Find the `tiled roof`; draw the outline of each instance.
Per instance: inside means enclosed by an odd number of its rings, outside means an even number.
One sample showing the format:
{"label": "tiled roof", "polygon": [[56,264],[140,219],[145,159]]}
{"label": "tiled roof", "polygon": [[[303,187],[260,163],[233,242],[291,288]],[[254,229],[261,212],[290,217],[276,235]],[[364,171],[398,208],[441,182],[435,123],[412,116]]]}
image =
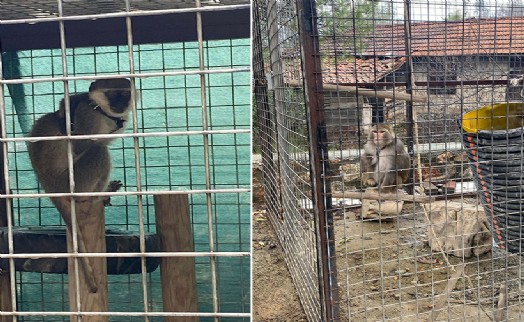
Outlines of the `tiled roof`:
{"label": "tiled roof", "polygon": [[375,83],[387,75],[395,71],[403,65],[405,61],[404,56],[399,58],[377,59],[355,59],[345,62],[338,63],[337,67],[335,68],[334,64],[324,63],[322,72],[324,83]]}
{"label": "tiled roof", "polygon": [[[446,56],[511,54],[524,53],[524,17],[513,17],[511,18],[485,19],[469,19],[462,21],[422,22],[411,23],[411,43],[413,56]],[[405,56],[404,23],[399,24],[378,26],[372,34],[367,36],[368,40],[363,56]]]}

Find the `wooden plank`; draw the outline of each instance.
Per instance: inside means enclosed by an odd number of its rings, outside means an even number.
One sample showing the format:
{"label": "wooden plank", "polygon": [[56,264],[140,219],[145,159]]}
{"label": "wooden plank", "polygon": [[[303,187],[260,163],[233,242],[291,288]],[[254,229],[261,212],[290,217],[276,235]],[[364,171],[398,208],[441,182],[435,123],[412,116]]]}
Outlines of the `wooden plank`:
{"label": "wooden plank", "polygon": [[[13,308],[11,298],[11,287],[10,280],[9,271],[4,271],[0,276],[0,311],[5,312],[9,312],[13,311]],[[12,316],[0,316],[0,322],[10,322],[14,321]]]}
{"label": "wooden plank", "polygon": [[[0,278],[0,311],[5,312],[9,312],[14,310],[12,301],[11,284],[10,274],[9,270],[1,271]],[[7,227],[7,222],[6,203],[4,198],[0,202],[0,227]],[[0,322],[11,322],[15,319],[11,316],[0,316]],[[3,183],[3,175],[1,180]],[[1,190],[5,189],[0,188]]]}
{"label": "wooden plank", "polygon": [[[65,227],[37,226],[14,226],[13,230],[14,254],[67,253],[67,232]],[[68,274],[68,258],[54,258],[50,257],[36,258],[28,254],[28,258],[14,258],[16,272],[32,272],[62,274]],[[140,252],[140,236],[138,232],[106,229],[106,248],[108,253],[115,253]],[[108,275],[129,274],[140,274],[142,271],[140,255],[135,257],[107,257],[107,269]],[[144,237],[146,252],[160,252],[159,236],[152,232],[146,232]],[[8,254],[8,231],[6,227],[0,227],[0,254]],[[147,257],[146,262],[146,272],[152,272],[159,267],[160,259],[155,257]],[[9,271],[9,259],[0,259],[0,270]]]}
{"label": "wooden plank", "polygon": [[382,193],[379,195],[378,193],[374,193],[355,191],[347,191],[345,192],[337,192],[330,194],[334,198],[343,198],[358,199],[381,200],[400,201],[409,202],[426,203],[430,203],[439,200],[446,200],[458,198],[469,197],[473,197],[478,193],[475,191],[471,192],[467,192],[447,194],[427,196],[421,195],[416,196],[408,194]]}
{"label": "wooden plank", "polygon": [[[74,312],[78,310],[82,312],[105,312],[108,310],[107,289],[107,262],[106,258],[99,257],[97,258],[87,258],[93,271],[93,275],[97,288],[97,293],[92,293],[86,280],[86,274],[82,269],[79,258],[77,264],[73,257],[68,259],[69,295],[70,310]],[[105,224],[104,215],[104,207],[103,202],[98,200],[94,202],[76,202],[77,226],[82,236],[85,236],[84,241],[86,252],[106,252]],[[108,316],[82,316],[81,321],[77,316],[72,315],[70,321],[75,322],[79,321],[86,322],[101,322],[108,321]],[[67,240],[68,248],[68,252],[73,252],[73,241],[70,229],[68,229]],[[80,307],[77,306],[76,277],[75,270],[78,269],[80,302]]]}
{"label": "wooden plank", "polygon": [[[10,270],[4,270],[0,275],[0,311],[4,312],[8,312],[15,311],[16,303],[12,303],[11,281],[10,274]],[[0,201],[0,227],[8,227],[8,221],[7,200],[3,198]],[[0,170],[0,194],[5,194],[8,190],[5,180],[4,171],[4,166]],[[14,316],[0,316],[0,322],[10,322],[14,321]],[[4,165],[5,159],[4,161],[3,153],[0,153],[0,164]],[[3,95],[4,94],[2,89],[0,89],[0,93]],[[1,125],[0,128],[1,131]]]}
{"label": "wooden plank", "polygon": [[[155,195],[154,198],[157,233],[160,238],[163,252],[190,252],[194,251],[192,229],[189,208],[188,195],[178,194],[171,195]],[[165,312],[198,312],[198,300],[196,280],[195,263],[194,258],[190,257],[163,257],[160,264],[162,286],[163,306]],[[164,322],[198,322],[200,317],[165,317]]]}
{"label": "wooden plank", "polygon": [[[373,97],[396,100],[410,101],[414,102],[427,103],[428,99],[426,96],[411,94],[405,92],[401,92],[392,90],[377,90],[353,86],[349,86],[332,84],[323,83],[323,90],[349,92],[363,96]],[[295,80],[290,80],[286,82],[289,86],[296,87],[301,87],[304,85],[302,83]]]}
{"label": "wooden plank", "polygon": [[406,194],[398,193],[387,193],[369,192],[349,191],[344,192],[340,192],[332,193],[332,198],[345,198],[360,199],[379,200],[402,201],[407,202],[428,203],[434,201],[434,197],[424,196],[418,196]]}

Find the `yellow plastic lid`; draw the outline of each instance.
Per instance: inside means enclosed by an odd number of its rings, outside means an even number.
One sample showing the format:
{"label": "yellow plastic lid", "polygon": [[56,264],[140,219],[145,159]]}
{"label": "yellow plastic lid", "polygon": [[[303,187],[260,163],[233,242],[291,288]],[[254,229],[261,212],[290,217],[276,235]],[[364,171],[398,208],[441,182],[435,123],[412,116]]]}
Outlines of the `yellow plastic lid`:
{"label": "yellow plastic lid", "polygon": [[513,103],[502,103],[483,107],[467,113],[462,116],[462,127],[464,131],[471,133],[476,133],[482,130],[506,130],[524,127],[524,105],[520,102],[515,102]]}

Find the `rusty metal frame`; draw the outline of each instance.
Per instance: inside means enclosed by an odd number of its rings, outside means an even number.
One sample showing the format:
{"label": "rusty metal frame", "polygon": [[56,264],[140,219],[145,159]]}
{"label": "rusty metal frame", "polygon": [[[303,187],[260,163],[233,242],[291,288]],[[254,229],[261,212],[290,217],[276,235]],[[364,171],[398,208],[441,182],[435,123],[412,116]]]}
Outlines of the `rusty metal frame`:
{"label": "rusty metal frame", "polygon": [[331,187],[328,175],[329,165],[327,139],[324,111],[323,92],[323,84],[321,68],[317,22],[317,18],[315,0],[297,0],[302,61],[302,66],[310,148],[310,176],[312,183],[313,206],[317,229],[318,265],[321,304],[324,321],[339,321],[338,296],[338,290],[336,273],[334,233],[333,228],[331,193]]}
{"label": "rusty metal frame", "polygon": [[[313,240],[305,241],[300,235],[290,235],[297,226],[296,218],[301,216],[293,206],[300,201],[295,199],[284,198],[283,194],[287,194],[294,188],[286,175],[292,160],[288,151],[291,132],[284,125],[286,121],[287,86],[284,78],[285,68],[282,57],[283,26],[279,25],[281,16],[284,6],[276,0],[266,0],[267,8],[267,23],[270,75],[266,81],[271,81],[273,94],[272,101],[267,101],[274,109],[274,115],[270,114],[273,110],[266,111],[272,119],[269,126],[275,125],[274,139],[276,150],[262,156],[268,159],[270,155],[278,157],[263,162],[264,171],[274,171],[268,175],[264,174],[264,187],[266,193],[274,185],[276,189],[276,199],[272,200],[270,195],[266,195],[266,206],[272,225],[286,255],[285,260],[296,288],[305,313],[310,321],[324,321],[323,308],[320,293],[322,283],[318,263],[318,253],[319,237],[313,212],[311,216],[312,223],[311,230],[314,235]],[[293,9],[286,6],[285,10],[293,10],[293,21],[285,22],[298,25],[298,17],[296,9],[296,0],[292,0]],[[309,247],[313,257],[303,257],[300,252],[299,247]],[[309,145],[304,148],[305,156],[309,156],[311,149]],[[303,105],[304,121],[306,121],[306,106]],[[265,114],[258,109],[264,107],[257,106],[259,116]],[[262,149],[271,149],[272,147],[263,145]],[[258,73],[253,77],[262,77],[262,73]],[[273,183],[269,176],[274,173]],[[270,133],[273,128],[265,127]],[[302,87],[299,91],[304,96]],[[309,178],[307,185],[311,186]],[[259,7],[257,0],[255,7]],[[260,65],[254,67],[260,69]],[[314,262],[309,261],[314,258]]]}
{"label": "rusty metal frame", "polygon": [[[311,214],[311,228],[314,238],[310,245],[314,259],[313,263],[289,253],[295,250],[294,237],[286,235],[296,224],[286,202],[282,198],[282,192],[286,183],[279,181],[291,161],[286,149],[289,134],[285,128],[279,128],[278,124],[285,124],[285,119],[281,112],[285,110],[286,90],[289,84],[285,80],[285,67],[282,60],[282,51],[279,24],[279,3],[275,0],[266,0],[267,4],[269,63],[272,72],[271,79],[274,96],[273,101],[269,101],[266,69],[264,65],[262,48],[256,45],[262,43],[260,26],[256,26],[261,20],[259,9],[261,0],[253,0],[253,82],[257,104],[256,111],[260,128],[260,135],[266,206],[272,224],[286,254],[286,260],[294,282],[301,293],[298,294],[302,304],[310,308],[311,304],[315,308],[305,313],[311,321],[339,321],[339,306],[335,259],[335,241],[333,233],[333,226],[330,183],[328,173],[329,167],[327,137],[324,115],[323,91],[315,4],[314,0],[293,0],[295,17],[298,29],[298,41],[301,53],[300,62],[301,94],[304,98],[304,120],[307,127],[308,143],[305,149],[310,166],[308,183],[312,205]],[[313,274],[309,276],[312,280],[303,277],[297,266],[310,264]],[[310,283],[306,293],[301,283]],[[270,109],[274,103],[275,115]],[[271,141],[276,143],[277,149],[271,145]],[[287,201],[293,203],[299,200]],[[312,291],[316,294],[306,294]]]}
{"label": "rusty metal frame", "polygon": [[[270,143],[271,141],[273,124],[271,120],[271,115],[268,94],[268,86],[264,66],[261,34],[259,8],[259,0],[253,0],[252,39],[252,49],[253,47],[252,60],[253,84],[256,101],[256,111],[259,122],[265,122],[260,129],[260,137],[262,157],[262,162],[264,182],[264,192],[267,200],[276,201],[280,202],[276,205],[272,205],[276,208],[281,208],[280,194],[272,177],[271,172],[278,168],[275,163],[278,161]],[[279,212],[272,208],[275,213]]]}

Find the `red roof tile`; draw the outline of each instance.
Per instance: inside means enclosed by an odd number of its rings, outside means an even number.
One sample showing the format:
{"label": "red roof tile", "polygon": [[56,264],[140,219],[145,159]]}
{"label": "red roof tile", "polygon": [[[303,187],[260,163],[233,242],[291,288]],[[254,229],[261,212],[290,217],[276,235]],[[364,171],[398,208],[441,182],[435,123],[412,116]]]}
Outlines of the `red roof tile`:
{"label": "red roof tile", "polygon": [[323,77],[324,83],[373,83],[377,82],[388,74],[400,68],[405,63],[405,57],[400,58],[376,59],[355,59],[345,62],[338,63],[336,69],[333,64],[327,63],[323,63]]}
{"label": "red roof tile", "polygon": [[[515,54],[524,52],[524,17],[513,17],[511,18],[485,19],[469,19],[464,21],[430,22],[417,22],[411,24],[412,56],[445,56]],[[368,40],[364,55],[369,56],[405,56],[404,29],[404,23],[391,25],[382,25],[377,27],[373,34],[367,36]]]}

